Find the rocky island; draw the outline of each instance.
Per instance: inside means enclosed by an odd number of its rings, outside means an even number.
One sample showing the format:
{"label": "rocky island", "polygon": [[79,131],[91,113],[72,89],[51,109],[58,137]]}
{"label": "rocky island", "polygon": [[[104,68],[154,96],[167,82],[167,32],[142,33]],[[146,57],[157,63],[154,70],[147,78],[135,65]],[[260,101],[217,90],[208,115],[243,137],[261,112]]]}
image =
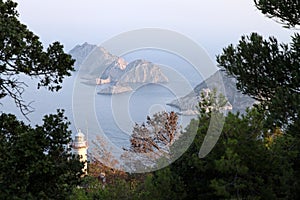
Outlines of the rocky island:
{"label": "rocky island", "polygon": [[[224,110],[232,111],[234,113],[238,112],[243,113],[245,112],[247,107],[251,107],[257,102],[252,98],[243,94],[236,88],[236,79],[227,75],[225,71],[221,70],[217,70],[214,74],[204,81],[199,84],[194,88],[192,92],[185,96],[174,100],[167,104],[177,108],[181,111],[179,114],[186,115],[194,115],[198,114],[198,108],[197,110],[198,103],[201,99],[201,92],[207,93],[214,88],[218,89],[219,85],[223,83],[219,81],[223,81],[224,86],[225,94],[223,94],[227,99],[227,103],[224,108]],[[213,88],[208,88],[208,82]]]}
{"label": "rocky island", "polygon": [[80,68],[82,76],[83,83],[98,86],[98,94],[114,94],[126,92],[133,90],[136,87],[141,84],[148,83],[164,83],[168,82],[167,76],[163,74],[161,70],[159,65],[153,63],[142,59],[135,60],[129,63],[124,59],[120,57],[113,55],[106,50],[102,47],[99,47],[85,43],[82,45],[78,45],[69,52],[76,59],[75,68]]}

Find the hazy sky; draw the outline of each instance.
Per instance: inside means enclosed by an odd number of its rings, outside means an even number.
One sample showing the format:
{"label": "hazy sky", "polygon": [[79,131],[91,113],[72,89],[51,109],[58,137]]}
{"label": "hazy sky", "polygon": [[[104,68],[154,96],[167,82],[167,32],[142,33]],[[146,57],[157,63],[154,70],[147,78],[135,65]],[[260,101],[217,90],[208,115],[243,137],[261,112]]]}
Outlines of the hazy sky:
{"label": "hazy sky", "polygon": [[275,35],[280,41],[289,42],[292,31],[284,28],[279,24],[272,20],[267,18],[256,9],[252,0],[142,0],[56,0],[18,0],[19,4],[18,8],[21,21],[39,36],[45,45],[58,40],[65,46],[65,50],[69,51],[77,44],[81,44],[85,42],[96,44],[100,44],[111,37],[124,32],[147,27],[168,29],[178,32],[187,36],[206,49],[210,56],[214,58],[216,54],[221,53],[222,48],[231,43],[236,44],[241,35],[253,32],[257,32],[265,36]]}
{"label": "hazy sky", "polygon": [[[116,35],[128,31],[145,28],[159,28],[171,30],[178,32],[188,37],[196,42],[204,48],[212,59],[215,60],[215,55],[221,53],[223,48],[231,43],[236,44],[242,35],[249,34],[252,32],[257,32],[265,36],[275,35],[280,41],[289,42],[293,31],[282,28],[282,26],[274,21],[265,17],[261,12],[256,9],[252,0],[117,0],[26,0],[19,0],[18,10],[20,14],[20,20],[41,38],[42,42],[46,45],[55,41],[60,41],[65,47],[66,52],[70,50],[76,45],[86,42],[94,44],[100,44]],[[44,100],[37,99],[33,106],[37,109],[39,114],[49,112],[56,104],[49,108],[44,106]],[[33,117],[40,119],[41,117],[35,111]],[[53,103],[53,94],[47,94]],[[71,106],[71,102],[67,102],[67,106]]]}

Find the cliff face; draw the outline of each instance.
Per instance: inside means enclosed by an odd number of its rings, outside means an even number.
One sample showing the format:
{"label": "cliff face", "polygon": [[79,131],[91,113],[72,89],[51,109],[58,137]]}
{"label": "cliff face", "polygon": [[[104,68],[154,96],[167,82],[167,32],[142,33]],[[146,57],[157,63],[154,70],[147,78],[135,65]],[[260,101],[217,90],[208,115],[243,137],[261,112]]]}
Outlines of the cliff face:
{"label": "cliff face", "polygon": [[106,68],[102,74],[101,75],[101,79],[105,80],[106,79],[110,79],[111,82],[115,82],[119,80],[120,78],[124,73],[128,63],[122,58],[119,58],[114,61],[108,66]]}
{"label": "cliff face", "polygon": [[101,85],[110,83],[111,87],[101,87],[100,90],[103,90],[103,93],[107,94],[111,91],[115,91],[110,93],[118,93],[117,91],[130,91],[128,84],[137,83],[159,83],[168,82],[168,78],[164,75],[159,66],[147,61],[141,60],[136,60],[128,64],[124,59],[111,54],[106,50],[102,47],[98,47],[96,46],[85,43],[82,45],[78,45],[71,50],[70,53],[75,60],[76,58],[76,68],[80,67],[81,73],[81,78],[86,80],[84,83]]}
{"label": "cliff face", "polygon": [[[119,60],[113,62],[104,72],[101,77],[97,82],[99,86],[99,94],[114,94],[121,93],[133,90],[132,87],[136,86],[142,83],[161,83],[168,82],[168,78],[161,72],[159,66],[147,61],[141,60],[136,60],[128,64],[121,58],[117,59]],[[109,87],[105,86],[109,84]]]}
{"label": "cliff face", "polygon": [[210,85],[210,89],[217,88],[217,90],[221,83],[222,80],[224,85],[224,90],[223,95],[225,95],[229,103],[227,104],[225,109],[230,110],[235,114],[238,110],[240,113],[244,113],[247,107],[252,107],[255,102],[255,100],[248,96],[243,94],[237,90],[236,85],[236,79],[227,76],[226,72],[219,70],[214,74],[206,80],[197,85],[192,92],[185,96],[181,98],[172,101],[168,105],[176,107],[180,109],[183,114],[189,115],[193,115],[197,113],[197,107],[198,103],[201,99],[201,92],[209,90],[208,85]]}
{"label": "cliff face", "polygon": [[101,81],[105,83],[105,80],[110,80],[111,83],[116,83],[120,84],[129,83],[157,83],[168,82],[168,78],[162,73],[159,66],[147,61],[141,60],[136,60],[128,64],[123,58],[119,58],[119,59],[115,61],[105,69],[104,73],[101,76]]}
{"label": "cliff face", "polygon": [[159,83],[168,82],[168,78],[162,73],[160,68],[159,66],[147,61],[141,60],[137,60],[128,64],[126,68],[126,73],[120,77],[119,82],[122,83]]}

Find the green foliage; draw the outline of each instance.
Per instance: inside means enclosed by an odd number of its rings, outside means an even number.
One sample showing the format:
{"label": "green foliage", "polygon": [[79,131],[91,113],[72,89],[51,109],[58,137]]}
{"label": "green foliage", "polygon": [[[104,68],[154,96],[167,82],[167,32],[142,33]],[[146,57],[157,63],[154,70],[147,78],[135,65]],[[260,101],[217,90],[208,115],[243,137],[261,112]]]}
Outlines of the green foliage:
{"label": "green foliage", "polygon": [[[180,187],[185,191],[188,199],[263,199],[273,199],[278,198],[289,199],[294,198],[295,186],[298,182],[293,167],[293,161],[297,156],[299,152],[295,148],[296,140],[291,136],[278,138],[271,148],[266,148],[263,135],[269,130],[264,127],[264,116],[255,109],[248,111],[246,115],[233,114],[229,113],[225,120],[225,124],[218,142],[210,153],[205,158],[199,159],[197,153],[204,139],[208,129],[209,121],[206,117],[199,117],[199,123],[191,123],[184,134],[189,134],[189,131],[195,129],[193,126],[198,124],[198,132],[192,144],[188,150],[183,156],[170,166],[171,173],[173,177],[178,177],[182,182]],[[182,199],[178,193],[178,199]]]}
{"label": "green foliage", "polygon": [[[266,194],[271,198],[283,198],[298,199],[300,186],[298,181],[300,178],[299,164],[300,156],[299,132],[300,124],[299,118],[300,112],[300,45],[300,35],[297,33],[293,36],[290,45],[286,44],[279,44],[274,37],[270,37],[269,40],[265,40],[255,32],[248,36],[243,36],[236,48],[232,44],[223,50],[223,54],[217,57],[218,64],[222,67],[231,75],[237,78],[237,86],[242,92],[251,96],[262,103],[258,106],[258,110],[267,120],[262,120],[264,126],[269,128],[268,132],[262,136],[266,141],[267,148],[271,144],[266,157],[272,167],[265,173],[272,177],[268,188],[264,188],[262,195],[267,198]],[[280,22],[284,24],[288,28],[300,26],[300,2],[297,0],[285,1],[287,0],[255,0],[256,7],[269,17],[279,18]],[[279,128],[282,133],[280,137],[275,135]],[[265,181],[262,177],[258,181]],[[277,192],[272,192],[276,189]]]}
{"label": "green foliage", "polygon": [[71,194],[70,199],[84,199],[88,200],[91,199],[112,200],[110,199],[119,200],[133,200],[137,199],[150,200],[155,199],[153,195],[154,194],[150,194],[150,189],[151,185],[148,184],[151,179],[150,176],[145,180],[145,184],[141,181],[138,182],[139,185],[134,185],[135,179],[128,180],[120,178],[115,178],[114,183],[112,184],[104,184],[96,178],[92,177],[86,177],[83,181],[83,183],[81,187],[74,188],[72,195]]}
{"label": "green foliage", "polygon": [[[172,147],[172,151],[177,150],[184,141],[196,131],[196,134],[191,145],[183,155],[176,161],[167,167],[151,173],[140,179],[133,175],[131,178],[121,179],[116,178],[113,184],[108,184],[104,186],[97,180],[91,183],[89,189],[84,192],[80,189],[76,189],[76,198],[89,199],[141,199],[145,200],[150,199],[204,199],[296,199],[299,183],[296,173],[294,164],[299,155],[297,147],[298,140],[294,137],[278,130],[279,129],[272,130],[265,126],[265,122],[266,118],[265,113],[260,112],[256,109],[248,110],[245,115],[235,114],[229,113],[225,118],[225,124],[220,137],[214,148],[206,157],[199,159],[198,152],[202,144],[207,133],[212,115],[213,108],[209,111],[201,106],[211,106],[209,99],[200,102],[200,114],[198,120],[193,120]],[[266,136],[271,136],[274,132],[275,136],[271,145],[266,146]]]}
{"label": "green foliage", "polygon": [[290,47],[286,44],[279,44],[274,37],[270,37],[269,40],[264,40],[263,37],[253,32],[250,36],[243,36],[235,48],[232,44],[223,50],[223,54],[217,57],[217,61],[221,67],[225,68],[228,74],[234,76],[237,80],[237,86],[242,92],[251,96],[262,103],[262,109],[270,114],[270,120],[280,126],[284,124],[292,123],[298,118],[300,111],[300,89],[300,35],[296,34],[292,37],[292,41]]}
{"label": "green foliage", "polygon": [[6,96],[11,97],[24,115],[33,110],[30,107],[22,98],[22,94],[27,86],[25,82],[22,81],[22,74],[38,80],[37,88],[44,87],[51,91],[57,91],[61,88],[61,84],[65,76],[71,76],[70,72],[74,70],[73,66],[74,62],[70,55],[64,53],[63,46],[58,42],[54,42],[44,52],[42,44],[34,33],[27,29],[26,25],[22,24],[18,19],[18,13],[16,10],[17,3],[10,0],[6,1],[1,0],[0,3],[0,78],[0,99]]}
{"label": "green foliage", "polygon": [[182,186],[183,182],[181,181],[180,177],[175,175],[171,170],[170,167],[167,167],[154,172],[152,176],[148,176],[148,180],[146,180],[145,188],[149,195],[142,198],[145,199],[167,200],[170,199],[170,200],[177,199],[183,199],[187,197],[186,192]]}
{"label": "green foliage", "polygon": [[296,25],[300,25],[300,1],[298,0],[254,0],[255,3],[257,8],[264,14],[271,18],[279,18],[280,22],[286,25],[284,26],[286,27],[295,27]]}
{"label": "green foliage", "polygon": [[68,145],[71,139],[70,137],[71,133],[68,129],[69,123],[64,116],[62,111],[58,111],[57,115],[46,115],[43,120],[43,125],[34,128],[19,121],[12,114],[1,114],[0,119],[0,179],[0,199],[62,199],[69,195],[72,190],[80,181],[80,177],[82,173],[83,164],[75,156],[71,154]]}
{"label": "green foliage", "polygon": [[[64,199],[70,194],[72,190],[80,181],[83,165],[75,156],[71,154],[68,145],[71,139],[71,133],[68,129],[69,123],[61,110],[55,115],[51,115],[45,116],[43,125],[34,128],[17,120],[14,115],[1,113],[0,120],[0,192],[0,199]],[[63,52],[63,47],[59,42],[55,42],[45,49],[37,36],[18,20],[18,13],[16,9],[17,3],[10,0],[4,1],[0,0],[0,99],[7,96],[13,99],[24,116],[34,110],[23,100],[22,95],[27,85],[21,78],[28,77],[37,81],[37,88],[44,87],[51,91],[58,91],[65,76],[70,76],[73,69],[74,61],[71,56]]]}

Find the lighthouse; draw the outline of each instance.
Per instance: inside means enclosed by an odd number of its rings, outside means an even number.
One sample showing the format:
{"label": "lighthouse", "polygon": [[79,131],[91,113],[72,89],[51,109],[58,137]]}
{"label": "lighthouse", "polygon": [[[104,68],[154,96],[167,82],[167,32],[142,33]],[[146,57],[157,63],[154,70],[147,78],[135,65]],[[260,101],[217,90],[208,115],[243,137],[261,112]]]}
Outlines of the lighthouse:
{"label": "lighthouse", "polygon": [[84,135],[81,131],[80,128],[75,136],[75,140],[72,143],[72,145],[73,153],[80,156],[80,160],[81,162],[85,162],[84,165],[83,171],[86,176],[87,174],[87,151],[88,147],[87,142]]}

